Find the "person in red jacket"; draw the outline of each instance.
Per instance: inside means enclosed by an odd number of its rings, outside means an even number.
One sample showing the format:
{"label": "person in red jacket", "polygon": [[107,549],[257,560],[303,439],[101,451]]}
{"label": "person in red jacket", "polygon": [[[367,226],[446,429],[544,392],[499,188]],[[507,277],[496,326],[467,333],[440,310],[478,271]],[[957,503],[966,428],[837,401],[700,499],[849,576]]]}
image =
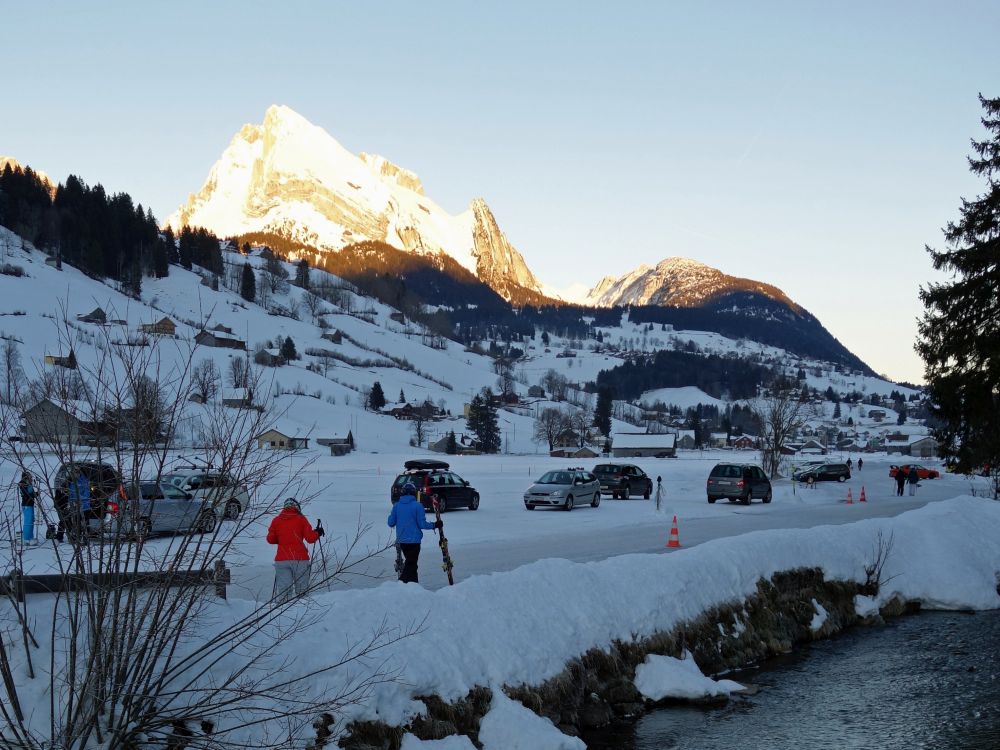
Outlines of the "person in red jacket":
{"label": "person in red jacket", "polygon": [[267,543],[277,545],[275,560],[275,575],[273,598],[281,602],[289,600],[293,594],[297,597],[306,594],[309,588],[311,565],[305,543],[313,543],[326,533],[323,528],[313,528],[301,512],[299,502],[293,498],[288,498],[284,502],[282,511],[271,522],[267,535]]}

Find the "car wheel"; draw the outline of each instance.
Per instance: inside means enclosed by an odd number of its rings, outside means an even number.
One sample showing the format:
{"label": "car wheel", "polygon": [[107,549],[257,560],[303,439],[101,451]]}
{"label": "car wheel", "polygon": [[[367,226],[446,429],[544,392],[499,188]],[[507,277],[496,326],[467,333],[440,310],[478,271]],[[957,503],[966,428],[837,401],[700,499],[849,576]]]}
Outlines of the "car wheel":
{"label": "car wheel", "polygon": [[837,481],[842,483],[842,482],[846,481],[848,477],[844,475],[840,475],[837,480]]}
{"label": "car wheel", "polygon": [[741,500],[741,504],[749,506],[751,503],[751,492],[748,490],[745,496]]}
{"label": "car wheel", "polygon": [[709,495],[707,498],[707,500],[709,504],[713,504],[716,502],[717,498]]}
{"label": "car wheel", "polygon": [[216,515],[209,511],[203,513],[198,520],[196,531],[202,534],[210,534],[215,531],[217,523]]}
{"label": "car wheel", "polygon": [[242,509],[240,503],[235,498],[229,500],[225,507],[224,518],[230,520],[236,520],[239,516]]}
{"label": "car wheel", "polygon": [[532,511],[534,510],[536,506],[532,504],[526,504],[525,506],[526,510]]}
{"label": "car wheel", "polygon": [[772,498],[772,493],[770,489],[763,498],[763,503],[768,504],[771,502]]}
{"label": "car wheel", "polygon": [[139,518],[135,527],[135,536],[138,541],[144,541],[148,539],[152,532],[152,526],[150,518]]}
{"label": "car wheel", "polygon": [[652,485],[650,484],[645,491],[643,495],[643,498],[647,500],[650,499],[652,489]]}
{"label": "car wheel", "polygon": [[626,484],[623,488],[623,493],[622,495],[623,499],[628,499],[631,495],[631,489],[629,484]]}
{"label": "car wheel", "polygon": [[[444,513],[448,509],[448,505],[447,500],[444,496],[438,496],[438,512]],[[433,508],[433,502],[432,505]]]}
{"label": "car wheel", "polygon": [[478,493],[473,493],[469,505],[469,509],[473,511],[477,510],[479,508],[480,498]]}
{"label": "car wheel", "polygon": [[566,500],[564,506],[564,511],[572,511],[574,507],[574,499],[572,495],[569,495]]}
{"label": "car wheel", "polygon": [[591,503],[591,507],[596,508],[600,506],[601,497],[599,492],[595,492]]}

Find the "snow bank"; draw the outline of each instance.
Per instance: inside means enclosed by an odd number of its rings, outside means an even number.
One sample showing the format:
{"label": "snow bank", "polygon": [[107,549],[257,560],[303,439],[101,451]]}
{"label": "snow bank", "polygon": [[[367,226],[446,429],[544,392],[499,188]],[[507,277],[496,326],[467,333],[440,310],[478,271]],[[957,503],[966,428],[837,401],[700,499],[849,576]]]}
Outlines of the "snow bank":
{"label": "snow bank", "polygon": [[[334,662],[378,631],[396,635],[416,627],[417,633],[386,644],[366,660],[310,678],[308,699],[323,699],[346,689],[368,670],[382,668],[396,674],[397,679],[377,685],[367,701],[346,708],[346,719],[364,719],[402,726],[426,709],[414,696],[435,694],[447,701],[459,700],[474,686],[537,685],[561,673],[568,662],[593,648],[608,648],[614,640],[629,641],[672,629],[715,606],[742,601],[755,593],[758,580],[789,569],[820,568],[827,579],[864,582],[864,566],[872,561],[880,537],[892,543],[883,571],[885,584],[870,608],[897,596],[920,602],[925,608],[988,609],[1000,607],[997,583],[1000,559],[1000,503],[968,496],[942,501],[890,519],[872,519],[846,525],[755,532],[710,542],[671,553],[626,555],[588,564],[549,558],[508,572],[474,577],[437,592],[393,581],[374,588],[325,593],[296,605],[300,613],[316,618],[313,625],[300,633],[263,628],[245,647],[256,650],[280,641],[272,658],[287,676],[312,672],[322,664]],[[234,619],[251,613],[254,602],[233,600],[211,604],[202,634],[206,640]],[[484,723],[484,739],[500,735],[492,720]],[[500,714],[518,713],[501,699],[493,706]],[[27,680],[24,663],[15,663],[15,680]],[[429,543],[424,555],[437,554]],[[225,680],[226,672],[211,677]]]}
{"label": "snow bank", "polygon": [[480,723],[479,738],[485,750],[586,750],[586,745],[580,739],[566,736],[549,720],[539,716],[518,702],[509,698],[500,689],[494,689],[490,710]]}

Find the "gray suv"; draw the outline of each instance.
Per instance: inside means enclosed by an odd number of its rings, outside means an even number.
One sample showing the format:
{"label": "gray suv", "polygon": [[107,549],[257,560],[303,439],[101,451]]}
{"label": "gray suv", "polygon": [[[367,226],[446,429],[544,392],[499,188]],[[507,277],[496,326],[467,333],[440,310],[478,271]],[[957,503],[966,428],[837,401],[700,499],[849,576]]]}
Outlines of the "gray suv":
{"label": "gray suv", "polygon": [[632,495],[642,495],[644,499],[649,499],[653,489],[653,481],[643,470],[634,464],[621,463],[597,464],[593,471],[600,483],[602,491],[610,494],[612,498],[628,499]]}
{"label": "gray suv", "polygon": [[707,481],[707,500],[711,504],[722,498],[732,502],[740,501],[743,505],[750,505],[752,498],[760,498],[766,504],[772,501],[772,489],[770,481],[762,469],[755,464],[731,463],[718,463],[711,471]]}
{"label": "gray suv", "polygon": [[215,531],[217,524],[217,517],[207,498],[199,498],[168,483],[149,480],[134,483],[127,489],[128,499],[121,499],[115,505],[113,515],[119,533],[144,539],[154,534],[186,532],[209,534]]}

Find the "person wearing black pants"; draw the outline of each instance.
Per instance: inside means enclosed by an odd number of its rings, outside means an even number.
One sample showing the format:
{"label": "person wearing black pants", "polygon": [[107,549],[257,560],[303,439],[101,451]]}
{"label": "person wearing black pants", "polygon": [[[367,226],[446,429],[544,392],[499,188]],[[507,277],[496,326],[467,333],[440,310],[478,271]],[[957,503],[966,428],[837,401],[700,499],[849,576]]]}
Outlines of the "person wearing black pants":
{"label": "person wearing black pants", "polygon": [[406,481],[402,488],[402,494],[393,507],[387,521],[389,528],[395,528],[397,541],[404,557],[404,563],[398,579],[405,583],[418,583],[418,562],[423,534],[423,530],[429,530],[440,528],[440,521],[432,523],[428,521],[422,504],[417,500],[415,484]]}

